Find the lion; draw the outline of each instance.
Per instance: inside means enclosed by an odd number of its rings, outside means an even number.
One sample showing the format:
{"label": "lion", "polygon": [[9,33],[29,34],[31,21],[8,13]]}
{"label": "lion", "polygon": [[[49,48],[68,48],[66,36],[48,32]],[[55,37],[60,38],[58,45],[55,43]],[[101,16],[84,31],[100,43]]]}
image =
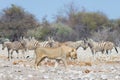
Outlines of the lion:
{"label": "lion", "polygon": [[66,69],[67,67],[67,62],[66,61],[67,57],[72,57],[70,58],[76,59],[77,57],[76,52],[74,55],[74,49],[67,46],[62,46],[55,48],[51,48],[37,47],[35,50],[36,57],[35,62],[35,66],[34,64],[35,68],[38,68],[39,63],[42,63],[40,62],[46,58],[50,59],[54,59],[58,62],[60,59],[62,61]]}

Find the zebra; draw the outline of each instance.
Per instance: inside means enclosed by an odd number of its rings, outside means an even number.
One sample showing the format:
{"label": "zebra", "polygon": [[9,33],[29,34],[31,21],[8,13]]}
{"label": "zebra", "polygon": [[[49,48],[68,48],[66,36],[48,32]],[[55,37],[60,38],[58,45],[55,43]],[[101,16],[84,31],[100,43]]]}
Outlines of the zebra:
{"label": "zebra", "polygon": [[88,44],[91,50],[93,55],[97,52],[100,52],[108,54],[108,50],[110,50],[111,53],[111,51],[113,48],[113,46],[118,54],[118,51],[114,43],[110,42],[111,41],[106,41],[96,42],[91,39],[89,39],[88,42]]}
{"label": "zebra", "polygon": [[24,43],[26,50],[34,50],[38,45],[39,47],[39,41],[38,41],[34,39],[29,39],[23,38],[25,39],[22,39],[23,44]]}
{"label": "zebra", "polygon": [[34,50],[38,47],[52,47],[52,42],[53,44],[54,40],[48,37],[48,41],[39,41],[33,38],[29,39],[25,38],[22,39],[23,43],[27,46],[25,46],[27,50]]}
{"label": "zebra", "polygon": [[77,48],[82,47],[85,51],[88,47],[88,45],[86,41],[84,40],[80,40],[75,42],[76,49],[79,49]]}
{"label": "zebra", "polygon": [[[12,55],[15,50],[17,53],[17,59],[18,57],[19,50],[22,50],[22,53],[25,54],[25,46],[22,42],[18,41],[10,42],[11,41],[7,42],[3,42],[2,45],[2,50],[6,49],[4,48],[7,47],[8,53],[8,60],[12,59]],[[23,56],[24,58],[26,57],[24,56]],[[11,58],[10,56],[11,54]]]}
{"label": "zebra", "polygon": [[68,41],[61,44],[63,44],[68,46],[71,47],[75,48],[76,50],[80,47],[82,47],[85,51],[88,47],[88,44],[84,41],[82,40],[78,40],[80,41],[74,41],[76,42],[70,41]]}
{"label": "zebra", "polygon": [[[54,42],[54,40],[52,38],[48,38],[48,41],[38,41],[38,40],[36,40],[35,38],[25,38],[25,37],[21,38],[21,40],[24,43],[26,51],[33,50],[34,51],[37,47],[51,47],[52,42]],[[27,58],[31,57],[28,55]],[[33,57],[34,57],[34,54],[33,54]],[[33,52],[34,53],[34,52]]]}
{"label": "zebra", "polygon": [[88,46],[89,46],[91,50],[93,55],[97,53],[95,52],[100,52],[104,53],[104,49],[105,51],[104,47],[106,43],[106,42],[101,41],[103,42],[96,42],[91,39],[90,39],[86,42],[88,42]]}
{"label": "zebra", "polygon": [[39,42],[39,46],[42,47],[53,47],[52,44],[52,42],[46,41],[41,41],[43,42]]}
{"label": "zebra", "polygon": [[108,55],[108,51],[109,49],[111,54],[111,51],[114,47],[116,51],[118,54],[118,52],[117,48],[113,42],[107,41],[106,40],[106,45],[105,43],[104,49]]}

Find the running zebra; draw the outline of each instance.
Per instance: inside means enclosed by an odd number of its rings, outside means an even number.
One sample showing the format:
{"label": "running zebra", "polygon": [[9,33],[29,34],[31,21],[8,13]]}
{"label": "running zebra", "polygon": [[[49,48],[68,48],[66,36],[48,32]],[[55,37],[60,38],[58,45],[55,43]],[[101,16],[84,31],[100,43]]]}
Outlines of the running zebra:
{"label": "running zebra", "polygon": [[[17,59],[18,57],[19,50],[22,50],[23,56],[25,58],[24,56],[25,52],[24,54],[25,50],[25,46],[22,42],[18,41],[13,41],[15,42],[3,42],[2,45],[2,49],[3,51],[5,47],[7,47],[8,53],[8,60],[12,59],[12,55],[15,50],[17,53]],[[11,57],[10,58],[10,56],[11,56]]]}

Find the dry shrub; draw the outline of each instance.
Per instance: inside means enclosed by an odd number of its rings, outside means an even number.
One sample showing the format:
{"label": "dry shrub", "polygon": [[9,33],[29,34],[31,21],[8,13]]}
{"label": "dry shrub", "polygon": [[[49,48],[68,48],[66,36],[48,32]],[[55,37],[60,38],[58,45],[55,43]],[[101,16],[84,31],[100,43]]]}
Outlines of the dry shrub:
{"label": "dry shrub", "polygon": [[53,66],[55,65],[55,62],[44,62],[44,65]]}
{"label": "dry shrub", "polygon": [[74,65],[78,66],[76,65],[81,66],[92,66],[92,63],[90,62],[78,62],[72,61],[68,61],[67,64],[70,65]]}
{"label": "dry shrub", "polygon": [[32,61],[28,60],[30,61],[26,60],[15,60],[13,63],[13,65],[23,65],[24,67],[28,67],[28,66],[32,68],[34,63],[33,64],[33,59]]}
{"label": "dry shrub", "polygon": [[90,62],[79,62],[79,65],[82,66],[92,66],[92,63]]}
{"label": "dry shrub", "polygon": [[105,63],[112,64],[116,64],[116,63],[120,64],[120,61],[108,61]]}
{"label": "dry shrub", "polygon": [[112,60],[120,60],[120,56],[113,56],[113,55],[109,58]]}
{"label": "dry shrub", "polygon": [[77,63],[72,61],[67,61],[67,64],[70,65],[77,65]]}
{"label": "dry shrub", "polygon": [[13,63],[13,65],[18,65],[16,64],[24,63],[26,61],[20,60],[15,60]]}
{"label": "dry shrub", "polygon": [[82,72],[84,73],[90,73],[91,71],[87,69],[84,71]]}
{"label": "dry shrub", "polygon": [[[55,62],[52,62],[48,61],[43,63],[44,65],[53,66],[55,65]],[[74,61],[67,61],[67,65],[77,65],[79,64]],[[59,63],[61,63],[60,61]]]}

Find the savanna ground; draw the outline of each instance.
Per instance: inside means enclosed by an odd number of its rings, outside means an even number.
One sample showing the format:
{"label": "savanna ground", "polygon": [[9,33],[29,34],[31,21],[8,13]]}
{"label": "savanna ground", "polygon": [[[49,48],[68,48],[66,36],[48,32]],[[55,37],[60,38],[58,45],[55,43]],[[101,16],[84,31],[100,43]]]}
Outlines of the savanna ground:
{"label": "savanna ground", "polygon": [[[15,52],[13,53],[14,59],[13,59],[9,61],[7,59],[7,50],[1,50],[1,44],[0,47],[0,80],[120,80],[120,48],[118,48],[119,53],[117,54],[113,48],[112,53],[112,54],[107,55],[99,53],[99,51],[96,55],[96,60],[94,60],[94,59],[91,52],[89,48],[86,50],[81,49],[83,48],[79,48],[77,52],[78,52],[78,60],[74,61],[70,61],[69,60],[68,65],[66,70],[64,66],[61,62],[56,68],[54,68],[54,64],[53,60],[52,63],[43,61],[40,67],[40,69],[36,70],[31,67],[34,63],[34,59],[33,59],[35,56],[33,51],[27,51],[25,55],[26,57],[29,56],[31,56],[27,59],[16,59],[16,54]],[[20,55],[22,58],[21,52]]]}

